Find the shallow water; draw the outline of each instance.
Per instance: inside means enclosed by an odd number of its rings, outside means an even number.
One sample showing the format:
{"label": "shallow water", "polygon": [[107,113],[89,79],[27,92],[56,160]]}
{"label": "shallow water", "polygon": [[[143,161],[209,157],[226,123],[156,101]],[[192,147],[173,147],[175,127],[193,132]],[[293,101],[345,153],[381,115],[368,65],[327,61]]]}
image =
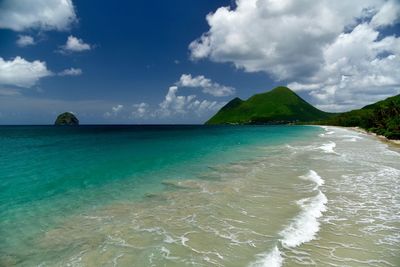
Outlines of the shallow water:
{"label": "shallow water", "polygon": [[296,266],[400,266],[400,153],[368,136],[339,128],[267,126],[228,127],[176,126],[153,128],[89,128],[66,130],[0,128],[1,162],[1,207],[0,232],[3,240],[0,246],[0,265],[11,266]]}

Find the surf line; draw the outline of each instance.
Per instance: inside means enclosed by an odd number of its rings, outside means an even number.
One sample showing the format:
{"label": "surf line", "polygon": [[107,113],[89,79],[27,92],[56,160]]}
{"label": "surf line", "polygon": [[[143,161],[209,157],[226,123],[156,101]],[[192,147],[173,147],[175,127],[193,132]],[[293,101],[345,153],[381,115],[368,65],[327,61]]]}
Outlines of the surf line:
{"label": "surf line", "polygon": [[267,253],[259,255],[259,259],[256,261],[250,264],[250,267],[278,267],[282,266],[284,259],[278,246],[285,248],[293,248],[310,241],[315,238],[320,228],[320,223],[318,220],[327,209],[326,205],[328,200],[324,193],[318,188],[323,185],[325,181],[319,176],[317,172],[310,170],[308,173],[299,177],[301,179],[310,181],[317,185],[312,189],[318,193],[315,196],[302,199],[296,202],[301,207],[301,211],[287,227],[280,232],[281,239],[279,241],[280,245],[276,245],[272,250]]}

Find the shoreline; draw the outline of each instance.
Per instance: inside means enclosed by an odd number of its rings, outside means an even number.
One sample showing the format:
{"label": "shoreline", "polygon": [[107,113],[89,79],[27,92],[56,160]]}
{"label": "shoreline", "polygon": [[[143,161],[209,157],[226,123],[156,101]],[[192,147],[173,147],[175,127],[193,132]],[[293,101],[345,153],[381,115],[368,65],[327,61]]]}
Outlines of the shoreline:
{"label": "shoreline", "polygon": [[398,148],[400,148],[400,140],[389,139],[386,137],[385,136],[376,134],[377,133],[370,132],[362,128],[358,127],[344,127],[342,128],[350,129],[359,133],[362,133],[367,135],[372,136],[376,138],[385,143],[387,143],[393,145]]}
{"label": "shoreline", "polygon": [[371,136],[379,140],[380,141],[390,145],[392,145],[397,148],[400,148],[400,140],[389,139],[386,137],[366,130],[357,126],[355,127],[336,126],[334,125],[308,125],[310,126],[329,127],[334,127],[346,129],[354,131],[360,133],[370,136]]}

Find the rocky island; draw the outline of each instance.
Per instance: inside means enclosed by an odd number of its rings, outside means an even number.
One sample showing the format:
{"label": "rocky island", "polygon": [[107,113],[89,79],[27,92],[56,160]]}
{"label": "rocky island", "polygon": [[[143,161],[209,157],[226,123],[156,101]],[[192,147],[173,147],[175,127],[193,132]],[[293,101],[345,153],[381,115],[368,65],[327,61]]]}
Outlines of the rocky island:
{"label": "rocky island", "polygon": [[70,112],[65,112],[59,115],[58,116],[54,124],[57,126],[62,126],[66,125],[71,126],[75,126],[79,125],[79,121],[76,117],[75,115]]}

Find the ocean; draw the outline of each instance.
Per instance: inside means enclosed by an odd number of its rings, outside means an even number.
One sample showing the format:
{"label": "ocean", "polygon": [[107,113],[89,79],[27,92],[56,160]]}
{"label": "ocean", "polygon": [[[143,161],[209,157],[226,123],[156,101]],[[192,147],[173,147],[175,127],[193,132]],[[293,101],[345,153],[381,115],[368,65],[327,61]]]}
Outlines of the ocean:
{"label": "ocean", "polygon": [[343,128],[311,126],[90,126],[68,127],[40,126],[0,126],[0,266],[269,266],[400,266],[400,150],[383,143],[370,136]]}

